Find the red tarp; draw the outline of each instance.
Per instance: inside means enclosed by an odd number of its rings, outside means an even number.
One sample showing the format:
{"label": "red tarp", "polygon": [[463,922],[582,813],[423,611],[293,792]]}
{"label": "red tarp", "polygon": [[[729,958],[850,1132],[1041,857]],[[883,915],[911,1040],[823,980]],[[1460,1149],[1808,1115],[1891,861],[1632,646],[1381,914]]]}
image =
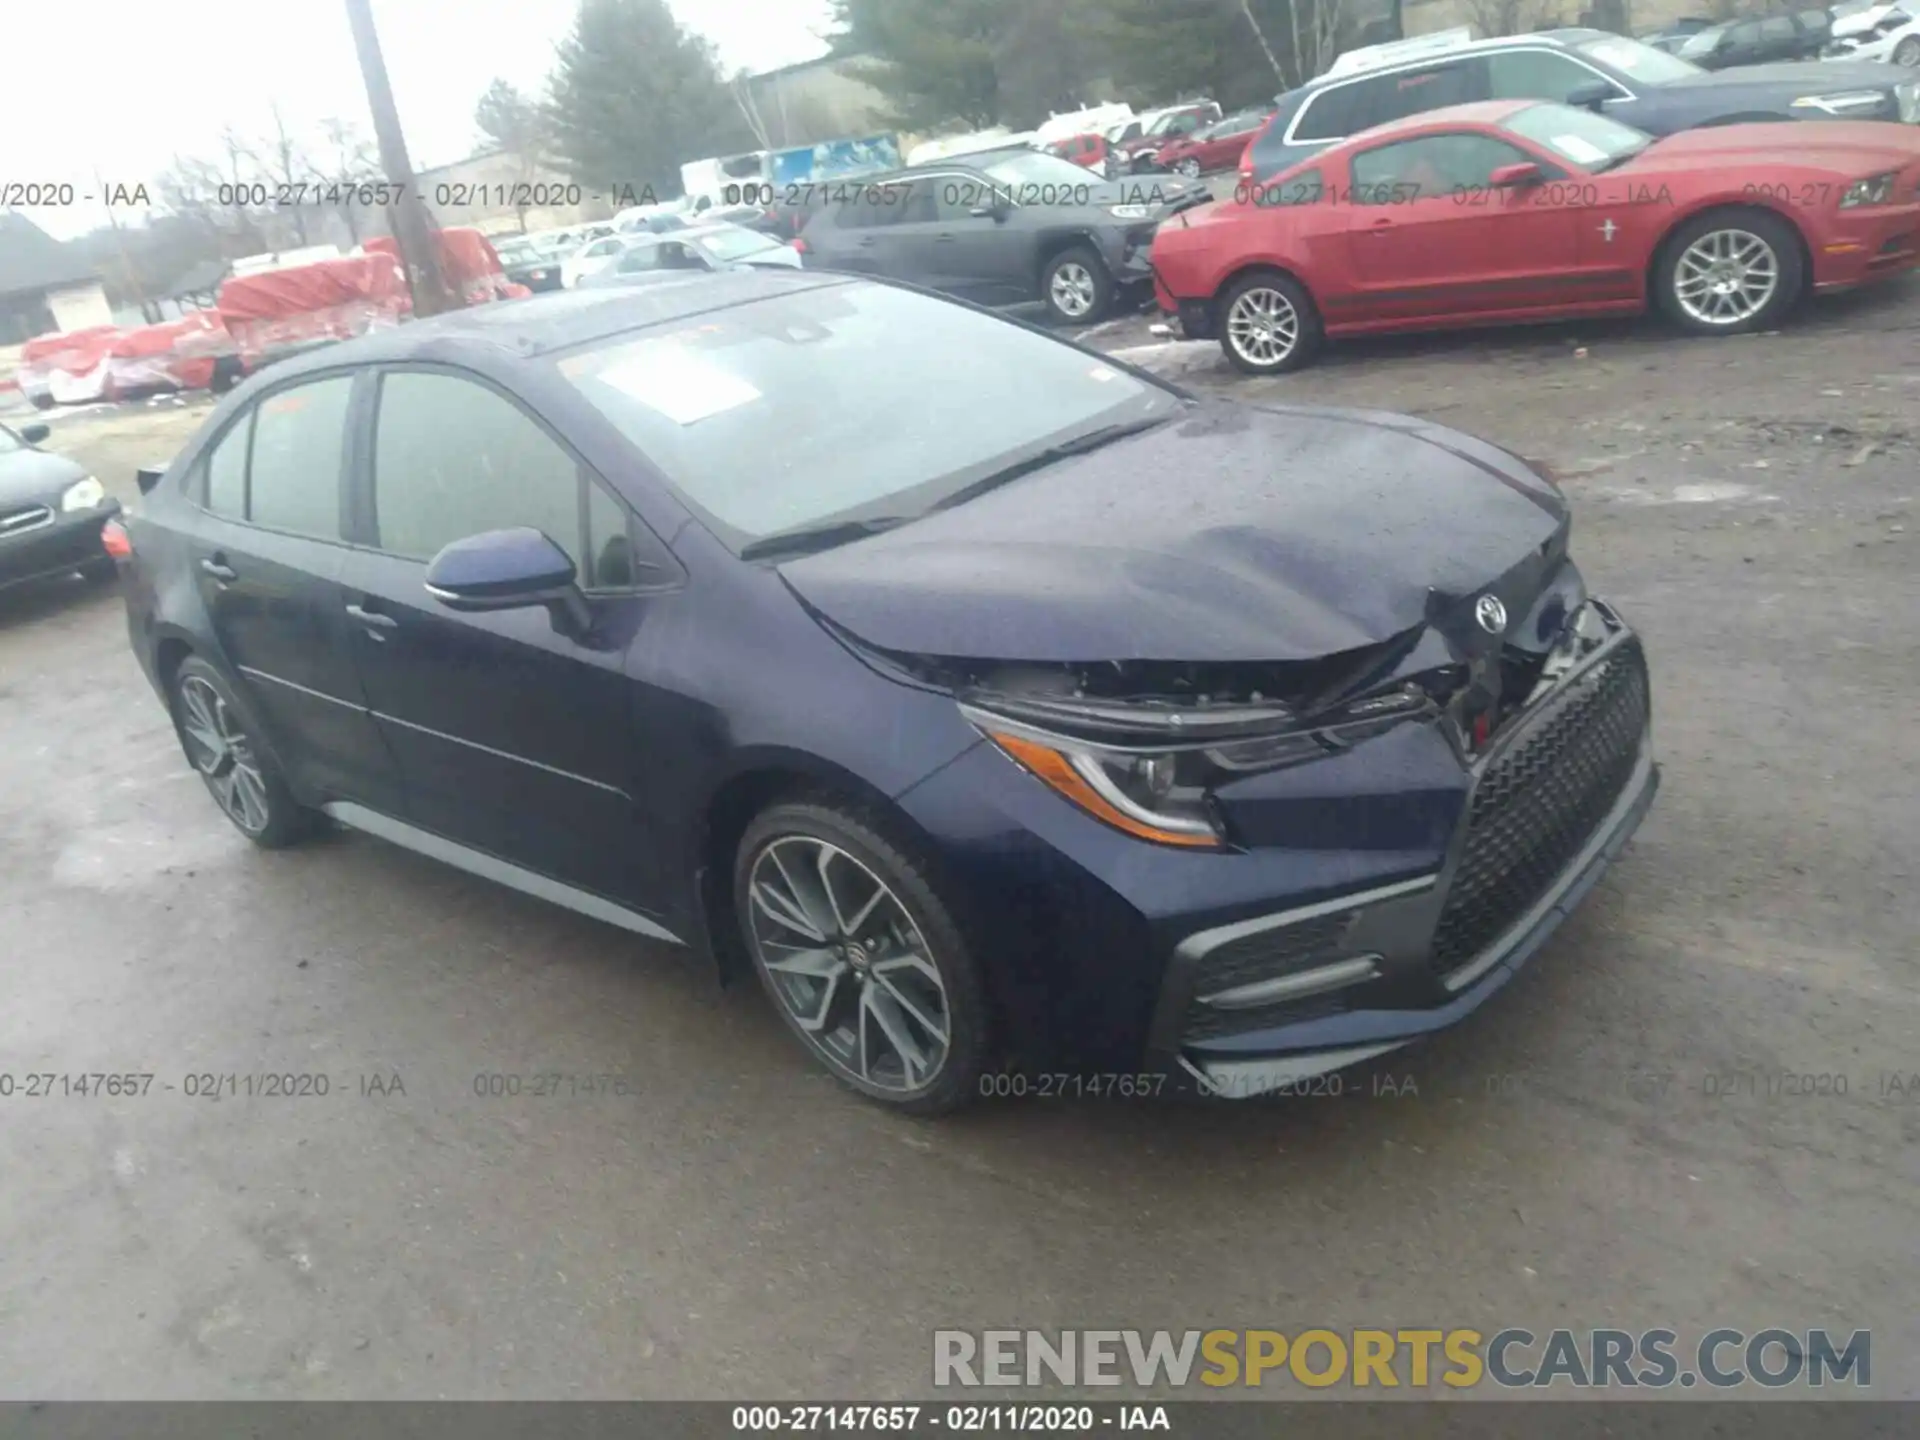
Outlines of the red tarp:
{"label": "red tarp", "polygon": [[49,399],[59,403],[78,403],[99,399],[105,392],[109,351],[119,329],[109,325],[35,337],[23,345],[16,378],[25,397],[36,402]]}
{"label": "red tarp", "polygon": [[110,399],[140,389],[154,388],[201,389],[210,385],[218,356],[234,353],[235,347],[219,316],[212,312],[194,312],[179,319],[120,332],[111,342],[105,391]]}
{"label": "red tarp", "polygon": [[[496,249],[482,232],[467,226],[437,231],[442,266],[448,280],[468,305],[485,303],[495,299],[522,298],[532,293],[526,288],[506,279]],[[390,237],[382,236],[367,240],[363,248],[370,254],[377,253],[399,258],[397,242]]]}
{"label": "red tarp", "polygon": [[412,305],[397,262],[391,255],[374,253],[229,279],[222,284],[216,301],[219,315],[249,368],[271,350],[325,340],[350,338],[397,323]]}

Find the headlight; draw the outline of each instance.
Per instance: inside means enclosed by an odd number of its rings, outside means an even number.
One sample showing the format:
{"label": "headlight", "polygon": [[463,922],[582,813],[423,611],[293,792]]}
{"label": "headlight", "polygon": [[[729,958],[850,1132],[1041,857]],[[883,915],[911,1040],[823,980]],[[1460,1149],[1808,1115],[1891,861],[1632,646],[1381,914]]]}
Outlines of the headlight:
{"label": "headlight", "polygon": [[80,511],[97,507],[105,501],[106,495],[103,485],[95,478],[87,477],[69,486],[62,494],[59,508],[64,512]]}
{"label": "headlight", "polygon": [[[1215,786],[1250,775],[1328,757],[1436,707],[1423,691],[1409,685],[1352,702],[1303,724],[1280,706],[1253,706],[1184,711],[1163,707],[1000,696],[984,703],[962,703],[962,713],[1001,751],[1065,799],[1106,824],[1144,840],[1186,848],[1220,849],[1226,843],[1209,796]],[[998,712],[998,708],[1047,715],[1092,734],[1062,733]],[[1118,731],[1131,725],[1136,738],[1126,739]]]}
{"label": "headlight", "polygon": [[1148,218],[1152,213],[1152,208],[1148,206],[1139,204],[1124,204],[1110,207],[1108,212],[1116,218],[1127,220],[1134,220]]}
{"label": "headlight", "polygon": [[1890,198],[1898,172],[1889,172],[1856,181],[1851,184],[1839,202],[1841,208],[1884,204]]}
{"label": "headlight", "polygon": [[1814,109],[1830,115],[1855,115],[1881,108],[1887,99],[1883,92],[1874,89],[1799,97],[1793,100],[1790,109]]}

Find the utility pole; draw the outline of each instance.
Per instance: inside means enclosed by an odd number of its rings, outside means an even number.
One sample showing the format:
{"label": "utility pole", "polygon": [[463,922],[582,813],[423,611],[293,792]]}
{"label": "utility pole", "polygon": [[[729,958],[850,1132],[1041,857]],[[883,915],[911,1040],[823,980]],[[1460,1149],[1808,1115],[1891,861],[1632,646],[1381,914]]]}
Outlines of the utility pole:
{"label": "utility pole", "polygon": [[368,0],[345,0],[367,93],[383,171],[399,194],[389,213],[394,221],[395,237],[412,296],[414,315],[425,317],[461,307],[449,288],[442,269],[434,224],[416,187]]}

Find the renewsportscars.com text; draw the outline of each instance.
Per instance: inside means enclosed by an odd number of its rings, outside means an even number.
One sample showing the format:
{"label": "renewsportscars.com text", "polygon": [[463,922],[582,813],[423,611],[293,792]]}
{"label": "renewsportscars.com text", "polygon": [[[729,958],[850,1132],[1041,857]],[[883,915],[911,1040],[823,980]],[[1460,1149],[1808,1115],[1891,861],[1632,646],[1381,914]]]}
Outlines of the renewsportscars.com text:
{"label": "renewsportscars.com text", "polygon": [[1671,1329],[1502,1330],[1314,1328],[1288,1333],[1275,1330],[944,1330],[935,1332],[933,1376],[935,1387],[1072,1386],[1205,1387],[1408,1388],[1603,1388],[1607,1389],[1871,1386],[1871,1332],[1854,1331],[1841,1338],[1822,1329],[1711,1329],[1689,1344]]}

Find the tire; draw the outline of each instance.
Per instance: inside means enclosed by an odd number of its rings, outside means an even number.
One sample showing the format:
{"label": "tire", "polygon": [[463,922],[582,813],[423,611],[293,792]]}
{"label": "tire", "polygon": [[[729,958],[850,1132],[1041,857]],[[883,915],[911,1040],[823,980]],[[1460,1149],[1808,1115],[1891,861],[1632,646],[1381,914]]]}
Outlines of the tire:
{"label": "tire", "polygon": [[1050,259],[1042,272],[1041,296],[1052,319],[1061,324],[1090,324],[1105,318],[1113,307],[1115,286],[1104,262],[1092,247],[1081,245],[1068,248]]}
{"label": "tire", "polygon": [[[992,1050],[991,1023],[980,974],[952,909],[938,892],[932,869],[911,844],[891,835],[883,820],[860,808],[825,799],[776,804],[755,818],[743,835],[736,857],[733,894],[742,940],[775,1010],[816,1061],[848,1087],[897,1111],[922,1117],[949,1113],[973,1101]],[[830,895],[818,882],[823,873],[834,887]]]}
{"label": "tire", "polygon": [[1892,63],[1909,68],[1920,66],[1920,36],[1910,36],[1899,42],[1892,53]]}
{"label": "tire", "polygon": [[1202,175],[1202,168],[1197,159],[1191,157],[1179,161],[1174,168],[1179,175],[1188,180],[1196,180]]}
{"label": "tire", "polygon": [[[1790,223],[1767,211],[1726,207],[1700,215],[1680,226],[1660,245],[1652,279],[1657,304],[1672,322],[1689,333],[1709,335],[1739,334],[1773,327],[1800,298],[1806,281],[1800,238]],[[1761,273],[1770,275],[1770,289],[1757,293]],[[1722,283],[1739,287],[1730,293],[1720,290]]]}
{"label": "tire", "polygon": [[257,743],[258,727],[221,672],[197,657],[188,657],[176,669],[169,686],[170,709],[186,758],[205,782],[216,804],[241,833],[262,848],[279,849],[307,837],[319,827],[319,815],[295,801],[274,759]]}
{"label": "tire", "polygon": [[1223,353],[1234,367],[1251,376],[1270,376],[1298,369],[1311,362],[1322,342],[1322,325],[1310,293],[1293,278],[1275,271],[1261,271],[1242,277],[1226,290],[1218,303],[1215,327]]}

